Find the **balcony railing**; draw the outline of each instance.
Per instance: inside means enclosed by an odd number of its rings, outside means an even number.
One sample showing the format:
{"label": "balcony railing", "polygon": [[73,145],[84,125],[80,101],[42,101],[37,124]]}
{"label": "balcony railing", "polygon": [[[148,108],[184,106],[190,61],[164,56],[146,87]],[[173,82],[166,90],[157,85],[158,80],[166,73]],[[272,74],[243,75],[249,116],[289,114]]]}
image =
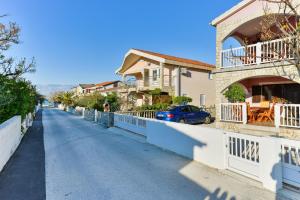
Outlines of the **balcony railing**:
{"label": "balcony railing", "polygon": [[[144,79],[138,80],[131,80],[126,82],[126,86],[130,88],[135,88],[139,89],[148,88],[160,88],[161,86],[161,79],[159,76],[155,78],[154,78],[151,76],[146,76],[148,77],[144,77]],[[174,86],[172,79],[173,81],[173,79],[169,77],[171,76],[165,75],[164,77],[164,81],[163,86],[166,87],[170,87]]]}
{"label": "balcony railing", "polygon": [[292,38],[283,38],[285,39],[280,39],[263,42],[258,43],[241,47],[233,48],[222,51],[221,56],[221,64],[222,68],[227,68],[244,66],[248,66],[279,61],[293,59],[294,57],[293,49],[292,44],[294,43]]}

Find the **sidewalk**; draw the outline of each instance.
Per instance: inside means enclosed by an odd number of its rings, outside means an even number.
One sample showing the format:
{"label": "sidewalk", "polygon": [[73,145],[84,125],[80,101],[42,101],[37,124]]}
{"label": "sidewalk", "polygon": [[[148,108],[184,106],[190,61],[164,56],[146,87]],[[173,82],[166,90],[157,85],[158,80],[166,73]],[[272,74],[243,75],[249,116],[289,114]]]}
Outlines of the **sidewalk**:
{"label": "sidewalk", "polygon": [[3,170],[0,174],[0,200],[41,200],[45,199],[45,166],[43,134],[42,115],[41,109],[37,114],[37,115],[32,127],[28,129],[20,145]]}

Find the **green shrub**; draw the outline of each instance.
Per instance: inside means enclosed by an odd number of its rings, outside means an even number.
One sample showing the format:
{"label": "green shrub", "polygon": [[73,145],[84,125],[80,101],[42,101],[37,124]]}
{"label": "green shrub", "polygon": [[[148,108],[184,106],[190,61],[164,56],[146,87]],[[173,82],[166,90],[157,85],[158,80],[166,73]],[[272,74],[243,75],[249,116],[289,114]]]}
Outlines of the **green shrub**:
{"label": "green shrub", "polygon": [[83,96],[78,98],[75,103],[76,106],[85,107],[91,109],[96,109],[100,111],[103,111],[103,105],[105,101],[105,97],[100,94],[96,93],[88,96]]}
{"label": "green shrub", "polygon": [[148,105],[143,105],[139,107],[137,107],[137,110],[140,111],[144,111],[149,110],[158,111],[167,110],[170,105],[171,104],[165,103],[156,103],[158,104]]}
{"label": "green shrub", "polygon": [[0,102],[2,102],[0,105],[0,123],[1,123],[16,115],[21,115],[23,120],[27,114],[34,111],[35,107],[38,103],[42,103],[42,96],[38,94],[35,87],[28,81],[22,78],[15,79],[4,77],[0,75],[0,81],[1,89]]}
{"label": "green shrub", "polygon": [[186,104],[192,102],[192,98],[185,96],[175,96],[177,97],[173,97],[172,100],[173,104],[177,105]]}
{"label": "green shrub", "polygon": [[103,111],[103,107],[104,103],[108,103],[110,105],[111,111],[117,111],[120,105],[120,100],[116,93],[109,94],[106,96],[104,96],[98,93],[95,93],[90,95],[80,97],[75,100],[74,101],[74,105],[77,106],[85,107],[91,109],[96,109],[99,111]]}
{"label": "green shrub", "polygon": [[246,96],[243,88],[240,84],[236,83],[232,85],[228,88],[228,90],[224,93],[225,97],[229,100],[228,101],[233,103],[236,102],[245,102],[245,100]]}

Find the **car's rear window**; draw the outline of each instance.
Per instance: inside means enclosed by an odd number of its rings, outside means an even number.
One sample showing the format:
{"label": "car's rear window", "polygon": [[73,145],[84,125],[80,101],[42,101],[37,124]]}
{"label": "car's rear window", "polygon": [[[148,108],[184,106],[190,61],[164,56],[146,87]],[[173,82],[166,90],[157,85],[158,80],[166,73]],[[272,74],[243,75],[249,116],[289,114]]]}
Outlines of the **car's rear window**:
{"label": "car's rear window", "polygon": [[172,111],[176,109],[178,107],[174,106],[169,106],[171,107],[168,107],[167,111]]}

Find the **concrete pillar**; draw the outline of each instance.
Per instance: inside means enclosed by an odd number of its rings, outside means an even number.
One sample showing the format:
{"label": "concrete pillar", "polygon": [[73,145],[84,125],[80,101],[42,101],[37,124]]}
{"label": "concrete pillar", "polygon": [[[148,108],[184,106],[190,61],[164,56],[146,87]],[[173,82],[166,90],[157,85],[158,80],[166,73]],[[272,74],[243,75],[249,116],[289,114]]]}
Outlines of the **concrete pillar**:
{"label": "concrete pillar", "polygon": [[163,89],[164,87],[164,63],[160,63],[160,88]]}
{"label": "concrete pillar", "polygon": [[179,66],[175,69],[175,96],[181,96],[181,76],[180,78],[181,74],[181,70]]}
{"label": "concrete pillar", "polygon": [[82,111],[82,118],[85,118],[85,108],[83,108]]}
{"label": "concrete pillar", "polygon": [[94,113],[95,119],[94,119],[96,123],[98,119],[98,112],[95,108],[95,115]]}

